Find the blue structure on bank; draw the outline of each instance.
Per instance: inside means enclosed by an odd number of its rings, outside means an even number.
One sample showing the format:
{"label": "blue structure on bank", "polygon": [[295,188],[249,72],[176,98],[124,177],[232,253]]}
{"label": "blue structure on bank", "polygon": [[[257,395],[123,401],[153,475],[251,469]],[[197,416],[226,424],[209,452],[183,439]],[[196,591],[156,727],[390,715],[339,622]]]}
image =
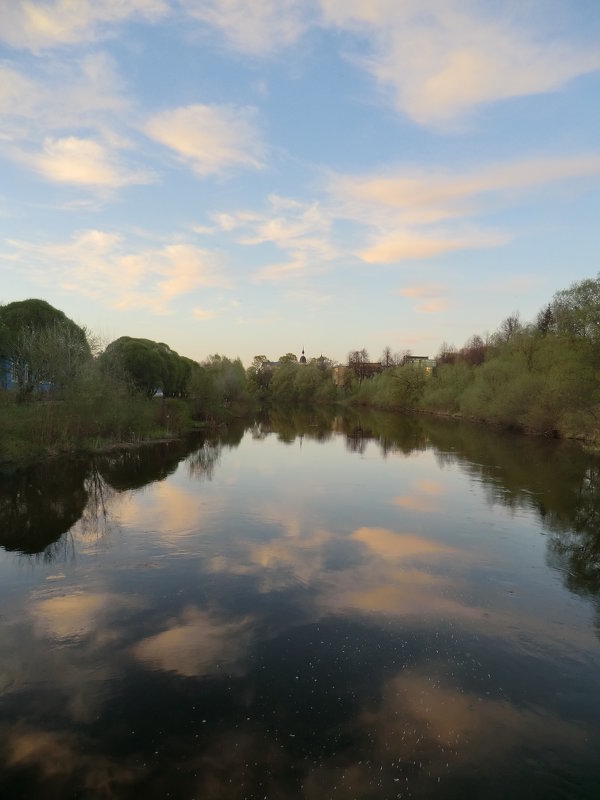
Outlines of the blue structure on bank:
{"label": "blue structure on bank", "polygon": [[5,356],[0,356],[0,388],[5,389],[17,388],[17,384],[14,373],[12,359]]}

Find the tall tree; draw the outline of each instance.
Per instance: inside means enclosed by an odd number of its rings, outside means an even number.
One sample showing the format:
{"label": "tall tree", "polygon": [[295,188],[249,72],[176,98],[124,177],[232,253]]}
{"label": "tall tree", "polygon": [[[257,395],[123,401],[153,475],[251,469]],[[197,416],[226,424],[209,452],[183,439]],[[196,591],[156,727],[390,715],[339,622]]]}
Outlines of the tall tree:
{"label": "tall tree", "polygon": [[584,337],[600,343],[600,274],[595,278],[573,283],[568,289],[557,292],[554,296],[551,304],[552,312],[555,320],[557,332],[572,337]]}
{"label": "tall tree", "polygon": [[36,385],[46,382],[65,387],[75,379],[85,364],[90,361],[92,354],[87,331],[47,302],[39,299],[29,299],[0,306],[0,353],[12,361],[20,391],[21,397],[33,390]]}

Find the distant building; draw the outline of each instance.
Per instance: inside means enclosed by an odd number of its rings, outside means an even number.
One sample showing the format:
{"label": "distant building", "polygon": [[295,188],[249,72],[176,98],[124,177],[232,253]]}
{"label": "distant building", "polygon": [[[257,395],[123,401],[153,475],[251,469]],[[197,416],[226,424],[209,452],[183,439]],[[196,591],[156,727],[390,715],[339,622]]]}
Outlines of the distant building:
{"label": "distant building", "polygon": [[406,355],[403,361],[403,366],[408,365],[423,367],[429,375],[431,373],[437,364],[436,359],[432,359],[427,356],[422,356]]}
{"label": "distant building", "polygon": [[336,386],[342,386],[344,383],[344,378],[345,374],[348,369],[347,365],[337,364],[332,369],[333,381]]}

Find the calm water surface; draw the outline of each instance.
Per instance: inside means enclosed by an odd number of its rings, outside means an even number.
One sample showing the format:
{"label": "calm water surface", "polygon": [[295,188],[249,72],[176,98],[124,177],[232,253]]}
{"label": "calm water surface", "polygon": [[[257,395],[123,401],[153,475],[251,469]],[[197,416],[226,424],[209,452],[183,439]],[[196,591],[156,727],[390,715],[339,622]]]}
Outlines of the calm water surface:
{"label": "calm water surface", "polygon": [[440,422],[372,417],[346,419],[274,417],[228,433],[228,439],[166,445],[89,460],[56,461],[0,478],[0,798],[319,798],[598,798],[600,794],[600,460],[575,447]]}

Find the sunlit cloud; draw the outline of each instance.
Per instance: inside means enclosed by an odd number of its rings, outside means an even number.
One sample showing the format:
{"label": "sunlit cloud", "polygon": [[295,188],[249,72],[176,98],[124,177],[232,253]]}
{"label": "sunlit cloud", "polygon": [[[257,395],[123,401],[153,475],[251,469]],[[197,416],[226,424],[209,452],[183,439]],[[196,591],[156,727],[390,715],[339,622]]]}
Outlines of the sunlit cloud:
{"label": "sunlit cloud", "polygon": [[123,113],[129,110],[131,103],[127,96],[126,82],[121,78],[114,59],[103,51],[85,55],[74,62],[53,59],[41,74],[30,69],[30,74],[17,70],[7,62],[0,67],[0,110],[3,115],[3,129],[10,134],[11,125],[21,124],[21,134],[26,123],[25,134],[38,136],[52,130],[61,130],[68,126],[78,128],[84,125],[98,128],[105,125],[106,115]]}
{"label": "sunlit cloud", "polygon": [[211,105],[196,104],[164,111],[150,118],[145,127],[146,133],[152,138],[175,152],[180,160],[189,164],[196,174],[202,177],[237,166],[261,168],[264,157],[264,147],[256,123],[256,113],[254,109]]}
{"label": "sunlit cloud", "polygon": [[[417,675],[407,670],[384,682],[381,700],[376,707],[364,708],[360,722],[369,730],[374,732],[376,760],[395,759],[398,765],[408,763],[421,766],[412,770],[407,787],[409,793],[418,796],[430,796],[436,793],[431,789],[451,771],[453,777],[460,782],[460,775],[469,776],[483,764],[494,774],[513,758],[515,753],[543,747],[549,752],[558,748],[574,755],[586,747],[587,734],[585,725],[562,718],[553,713],[502,698],[487,696],[489,692],[475,691],[468,685],[446,685],[447,664],[439,665],[422,665]],[[363,777],[370,778],[370,772],[358,771],[353,786]],[[328,786],[328,775],[321,776],[321,783],[321,791]]]}
{"label": "sunlit cloud", "polygon": [[172,301],[202,288],[227,288],[229,282],[218,256],[191,244],[182,242],[168,243],[158,247],[149,246],[147,242],[128,243],[121,234],[106,231],[88,230],[75,235],[70,241],[58,243],[53,242],[40,244],[13,240],[8,242],[10,249],[7,254],[14,264],[25,263],[32,279],[42,286],[50,281],[71,292],[94,298],[116,309],[145,308],[160,314],[167,312]]}
{"label": "sunlit cloud", "polygon": [[193,314],[194,318],[199,320],[204,321],[212,319],[216,316],[216,312],[213,310],[197,308],[193,308]]}
{"label": "sunlit cloud", "polygon": [[275,246],[284,256],[281,260],[269,263],[257,270],[253,277],[258,282],[268,281],[275,282],[299,279],[328,269],[342,253],[334,240],[334,220],[330,212],[318,202],[301,202],[292,198],[272,194],[268,199],[267,209],[259,211],[253,210],[213,214],[213,226],[197,226],[193,229],[198,233],[213,234],[218,232],[231,234],[237,243],[250,247],[269,245]]}
{"label": "sunlit cloud", "polygon": [[291,46],[304,32],[308,24],[307,17],[313,3],[297,0],[253,0],[252,4],[243,0],[180,0],[183,7],[191,17],[218,30],[230,46],[236,50],[255,55],[268,55]]}
{"label": "sunlit cloud", "polygon": [[[135,769],[125,765],[122,760],[113,760],[98,752],[86,754],[82,749],[81,737],[77,733],[70,734],[62,730],[45,729],[19,722],[8,730],[0,730],[6,749],[6,765],[8,769],[21,771],[26,770],[41,774],[60,796],[69,796],[74,780],[81,784],[82,791],[91,796],[98,797],[112,796],[113,789],[117,794],[128,793],[134,780],[140,776]],[[111,788],[107,796],[107,787]]]}
{"label": "sunlit cloud", "polygon": [[25,0],[21,3],[4,0],[0,4],[2,19],[0,30],[0,39],[12,47],[21,47],[36,51],[56,46],[94,41],[109,32],[111,26],[137,16],[152,21],[158,20],[169,9],[166,0],[76,0],[59,0],[40,2],[40,0]]}
{"label": "sunlit cloud", "polygon": [[434,233],[429,235],[406,231],[374,242],[369,248],[358,254],[366,263],[392,263],[404,260],[414,260],[429,259],[436,256],[455,251],[460,250],[497,246],[506,242],[508,237],[497,234],[474,234],[468,237],[444,238]]}
{"label": "sunlit cloud", "polygon": [[403,288],[397,291],[398,295],[408,298],[415,298],[419,299],[428,298],[436,298],[444,293],[444,288],[437,284],[415,284]]}
{"label": "sunlit cloud", "polygon": [[229,672],[235,671],[248,648],[252,637],[252,626],[250,618],[234,621],[225,621],[215,618],[205,611],[190,606],[182,611],[181,615],[171,621],[166,629],[141,641],[132,647],[133,655],[150,668],[173,672],[187,677],[202,676],[217,673],[224,664]]}
{"label": "sunlit cloud", "polygon": [[107,624],[107,618],[120,614],[127,608],[136,608],[139,604],[137,600],[120,595],[77,591],[69,594],[55,596],[35,601],[31,610],[39,632],[46,636],[60,640],[69,640],[86,638],[92,635],[102,637]]}
{"label": "sunlit cloud", "polygon": [[[508,196],[512,203],[518,193],[534,190],[555,182],[585,178],[600,174],[600,156],[591,153],[578,156],[541,159],[526,159],[473,169],[460,173],[452,173],[446,170],[417,171],[411,168],[395,170],[395,175],[338,176],[331,179],[329,189],[339,202],[346,198],[375,207],[396,209],[405,224],[425,225],[454,217],[475,215],[488,208],[480,206],[486,199],[497,195]],[[350,200],[348,208],[353,208]]]}
{"label": "sunlit cloud", "polygon": [[446,289],[440,285],[432,284],[415,284],[401,288],[397,292],[398,296],[417,300],[416,310],[423,313],[439,313],[447,309],[449,304],[446,296]]}
{"label": "sunlit cloud", "polygon": [[104,145],[97,141],[75,137],[58,139],[46,138],[42,152],[36,153],[21,153],[20,159],[50,181],[80,186],[102,188],[117,188],[132,184],[147,184],[155,179],[150,171],[131,171],[124,167]]}
{"label": "sunlit cloud", "polygon": [[366,545],[372,552],[385,559],[412,559],[416,557],[425,556],[429,558],[437,556],[457,555],[455,549],[417,535],[408,533],[399,533],[388,529],[363,527],[357,530],[352,534],[352,538]]}
{"label": "sunlit cloud", "polygon": [[103,52],[87,55],[76,62],[76,69],[66,62],[52,61],[42,76],[27,75],[7,65],[0,67],[0,112],[3,118],[3,131],[0,137],[0,151],[6,158],[29,168],[47,181],[95,191],[102,196],[126,185],[151,183],[156,176],[148,166],[141,167],[129,162],[136,161],[128,127],[131,104],[113,59]]}
{"label": "sunlit cloud", "polygon": [[368,42],[367,53],[357,47],[353,60],[370,72],[389,95],[395,107],[421,125],[447,126],[468,115],[479,106],[509,99],[560,90],[573,78],[600,69],[599,48],[568,40],[568,35],[551,27],[552,22],[538,16],[535,34],[525,16],[508,15],[487,5],[452,1],[441,3],[431,0],[409,0],[399,3],[394,0],[321,0],[325,22],[356,34]]}
{"label": "sunlit cloud", "polygon": [[328,185],[333,205],[330,213],[337,218],[346,218],[362,225],[369,243],[357,253],[366,263],[385,263],[430,259],[455,251],[503,246],[512,239],[512,233],[504,231],[485,230],[473,221],[499,206],[518,206],[523,195],[557,182],[578,181],[600,174],[600,157],[593,154],[572,157],[524,160],[489,166],[453,174],[445,170],[436,171],[397,170],[385,176],[376,174],[361,176],[338,175],[331,178]]}
{"label": "sunlit cloud", "polygon": [[420,481],[415,484],[413,494],[397,497],[392,501],[394,505],[412,511],[423,513],[433,513],[441,511],[438,501],[440,496],[444,491],[442,485],[434,481]]}

